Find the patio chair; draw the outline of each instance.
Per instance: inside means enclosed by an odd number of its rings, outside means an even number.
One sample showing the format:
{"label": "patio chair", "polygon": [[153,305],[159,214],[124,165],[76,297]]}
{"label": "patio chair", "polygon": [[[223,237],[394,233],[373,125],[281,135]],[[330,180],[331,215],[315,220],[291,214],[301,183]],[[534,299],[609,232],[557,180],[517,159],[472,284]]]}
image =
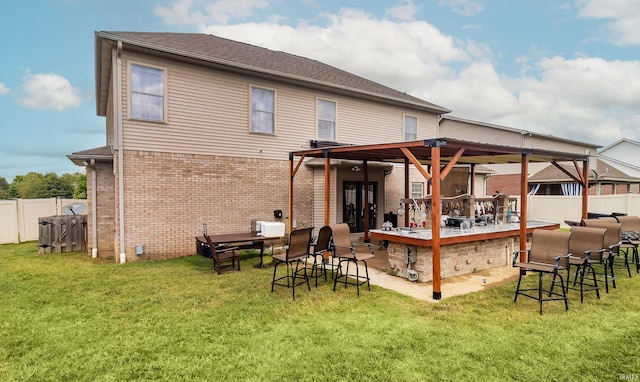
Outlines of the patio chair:
{"label": "patio chair", "polygon": [[[334,275],[334,285],[333,289],[335,293],[337,283],[344,277],[344,285],[355,285],[357,289],[357,295],[359,295],[360,286],[366,283],[370,292],[370,281],[367,264],[366,260],[374,258],[373,248],[371,244],[363,243],[356,249],[350,238],[350,232],[349,225],[345,223],[331,225],[333,239],[332,252],[334,258],[338,260],[337,268]],[[364,265],[365,272],[364,276],[360,275],[358,266],[360,262]],[[356,270],[355,274],[349,274],[349,266],[352,262],[355,266]],[[361,251],[362,246],[368,246],[368,252]],[[343,263],[346,263],[346,271],[343,273]],[[351,282],[350,278],[354,279]]]}
{"label": "patio chair", "polygon": [[[239,255],[236,251],[236,247],[216,246],[212,241],[209,235],[204,235],[206,241],[208,246],[208,253],[204,255],[212,258],[214,268],[219,275],[221,274],[223,268],[230,268],[235,269],[237,264],[237,271],[240,271],[240,260]],[[227,265],[223,265],[224,262]]]}
{"label": "patio chair", "polygon": [[[274,270],[271,288],[273,293],[275,285],[291,288],[293,300],[295,301],[295,287],[306,283],[309,291],[310,291],[309,277],[307,273],[306,262],[309,255],[313,228],[304,228],[296,230],[290,232],[288,245],[285,253],[272,255]],[[286,269],[286,274],[277,278],[277,269],[279,264],[284,264]]]}
{"label": "patio chair", "polygon": [[636,273],[640,273],[640,257],[638,251],[638,244],[640,244],[640,217],[636,216],[618,215],[614,216],[621,225],[622,237],[622,250],[626,251],[631,250],[633,255],[632,257],[636,267]]}
{"label": "patio chair", "polygon": [[[611,220],[612,218],[584,219],[582,221],[584,226],[591,227],[606,228],[607,230],[604,240],[604,246],[607,250],[602,263],[604,269],[605,279],[607,282],[605,290],[608,294],[608,285],[610,282],[615,289],[616,287],[616,277],[614,269],[617,268],[622,268],[626,269],[630,277],[630,269],[628,261],[628,254],[624,252],[620,253],[621,237],[621,224]],[[607,277],[607,267],[611,275]],[[624,256],[624,258],[615,259],[620,256]]]}
{"label": "patio chair", "polygon": [[[606,250],[604,247],[604,237],[607,229],[603,228],[576,226],[573,226],[570,231],[571,235],[569,243],[569,251],[571,255],[569,258],[569,267],[575,267],[576,269],[573,283],[573,287],[569,287],[570,269],[567,269],[567,286],[572,289],[575,289],[576,284],[579,284],[580,298],[580,302],[583,303],[585,291],[595,291],[597,298],[600,299],[599,289],[597,281],[596,273],[592,265],[593,262],[601,263],[603,254]],[[585,275],[590,273],[592,280],[585,282]]]}
{"label": "patio chair", "polygon": [[315,286],[318,287],[318,278],[324,274],[325,282],[327,279],[327,261],[326,254],[331,251],[332,239],[332,231],[330,226],[322,226],[319,231],[317,239],[313,245],[313,250],[309,253],[313,260],[313,263],[310,277],[315,279]]}
{"label": "patio chair", "polygon": [[[563,300],[565,305],[565,309],[568,310],[568,302],[564,280],[560,272],[568,269],[569,257],[569,240],[572,232],[557,230],[553,231],[538,229],[532,233],[531,249],[520,251],[515,251],[512,266],[521,268],[514,299],[515,304],[519,295],[522,295],[539,301],[539,311],[542,315],[542,306],[543,302],[558,300]],[[529,272],[534,272],[538,274],[538,288],[533,288],[521,289],[522,278]],[[543,274],[548,274],[553,276],[549,290],[543,289]],[[561,293],[554,292],[555,281],[558,277],[560,284]],[[518,260],[522,253],[526,253],[526,258],[523,262]]]}

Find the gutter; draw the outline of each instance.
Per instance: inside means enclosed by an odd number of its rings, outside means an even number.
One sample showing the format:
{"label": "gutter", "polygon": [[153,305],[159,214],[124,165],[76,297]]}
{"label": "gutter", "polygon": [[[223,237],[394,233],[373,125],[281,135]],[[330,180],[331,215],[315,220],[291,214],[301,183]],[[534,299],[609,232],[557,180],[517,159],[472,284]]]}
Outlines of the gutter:
{"label": "gutter", "polygon": [[118,40],[116,55],[114,58],[116,61],[114,78],[116,98],[115,109],[115,130],[117,131],[118,151],[118,199],[119,221],[119,246],[120,248],[119,263],[126,263],[124,221],[124,187],[123,183],[124,179],[124,164],[122,120],[122,77],[121,73],[122,69],[122,42]]}
{"label": "gutter", "polygon": [[92,218],[92,258],[97,258],[98,256],[97,224],[97,178],[96,180],[97,173],[95,169],[95,159],[90,159],[90,166],[92,173],[92,203],[92,212],[91,210]]}

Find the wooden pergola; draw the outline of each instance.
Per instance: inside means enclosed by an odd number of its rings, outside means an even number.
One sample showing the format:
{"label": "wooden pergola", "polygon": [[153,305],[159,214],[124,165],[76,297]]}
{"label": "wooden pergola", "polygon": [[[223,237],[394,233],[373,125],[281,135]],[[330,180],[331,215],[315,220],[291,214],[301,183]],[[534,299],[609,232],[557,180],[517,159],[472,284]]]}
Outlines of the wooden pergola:
{"label": "wooden pergola", "polygon": [[[576,182],[582,186],[582,218],[587,218],[588,198],[588,155],[553,151],[534,148],[526,148],[484,144],[445,138],[432,139],[406,142],[352,146],[336,146],[290,152],[289,156],[290,166],[289,193],[289,231],[291,231],[294,213],[293,208],[294,197],[293,190],[294,177],[306,158],[324,158],[325,183],[324,188],[324,225],[330,225],[330,159],[362,161],[365,190],[368,183],[367,162],[387,162],[405,165],[405,198],[409,198],[409,167],[411,163],[431,185],[433,277],[433,298],[437,300],[441,298],[440,233],[441,205],[441,182],[445,179],[455,165],[470,165],[473,185],[473,166],[480,164],[521,163],[520,227],[519,236],[520,250],[526,250],[527,217],[528,165],[533,162],[545,162],[552,163]],[[561,162],[573,162],[576,173],[572,173],[558,164]],[[364,209],[365,239],[368,239],[368,209]],[[368,204],[368,193],[365,193],[365,205]],[[582,168],[577,165],[581,160]]]}

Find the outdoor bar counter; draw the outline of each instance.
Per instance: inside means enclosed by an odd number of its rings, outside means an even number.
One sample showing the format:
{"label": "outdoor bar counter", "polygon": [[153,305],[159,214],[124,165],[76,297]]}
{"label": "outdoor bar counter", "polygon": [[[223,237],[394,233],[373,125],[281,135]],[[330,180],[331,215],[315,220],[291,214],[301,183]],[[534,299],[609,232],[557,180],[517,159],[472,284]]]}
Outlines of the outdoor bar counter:
{"label": "outdoor bar counter", "polygon": [[[448,278],[476,272],[482,270],[507,265],[511,263],[513,252],[520,249],[519,243],[520,223],[513,223],[474,225],[468,229],[449,227],[441,227],[440,233],[441,255],[441,278]],[[397,276],[404,277],[421,282],[428,282],[433,280],[432,261],[432,233],[430,229],[421,229],[411,230],[403,228],[389,231],[378,229],[369,230],[372,239],[388,242],[389,267]],[[559,229],[559,224],[554,222],[535,220],[528,220],[527,225],[527,237],[536,229]],[[408,268],[408,259],[411,258],[411,264]],[[411,256],[408,255],[410,249]]]}

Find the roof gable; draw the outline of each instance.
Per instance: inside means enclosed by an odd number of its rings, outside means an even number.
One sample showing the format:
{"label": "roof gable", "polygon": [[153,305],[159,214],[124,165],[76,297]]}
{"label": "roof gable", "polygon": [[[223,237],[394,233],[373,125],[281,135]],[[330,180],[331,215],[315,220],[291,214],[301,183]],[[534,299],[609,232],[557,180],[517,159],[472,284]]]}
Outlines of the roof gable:
{"label": "roof gable", "polygon": [[[593,181],[608,182],[606,181],[626,182],[630,182],[634,183],[640,180],[626,174],[610,164],[599,160],[596,167],[595,172],[592,168],[589,174],[589,179]],[[575,182],[565,173],[564,173],[554,165],[549,165],[542,170],[532,175],[528,179],[530,183],[546,183]],[[559,165],[568,172],[577,176],[575,166],[572,164],[567,164],[563,163]],[[582,172],[582,165],[578,163],[578,167]]]}

